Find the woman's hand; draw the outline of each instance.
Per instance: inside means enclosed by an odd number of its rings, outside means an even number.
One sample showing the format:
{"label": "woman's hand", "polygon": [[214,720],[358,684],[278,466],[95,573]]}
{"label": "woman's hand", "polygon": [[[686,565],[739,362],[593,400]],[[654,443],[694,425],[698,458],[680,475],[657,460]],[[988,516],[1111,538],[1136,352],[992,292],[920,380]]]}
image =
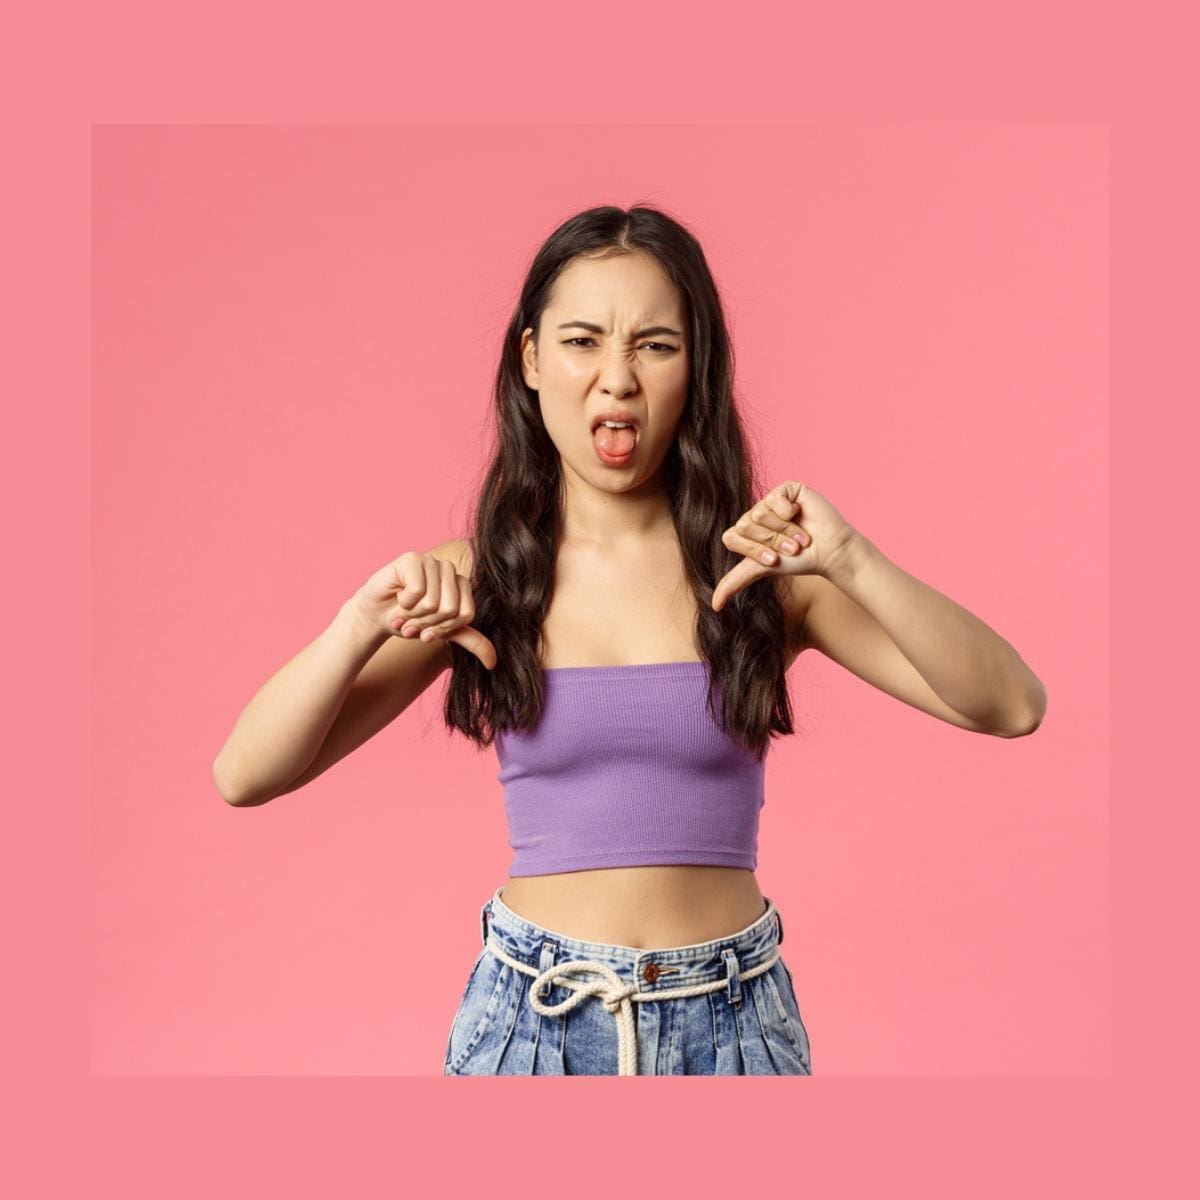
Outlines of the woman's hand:
{"label": "woman's hand", "polygon": [[767,574],[828,574],[831,565],[840,561],[859,536],[829,501],[804,483],[786,480],[771,490],[721,536],[728,549],[746,556],[721,579],[714,590],[711,603],[714,611],[720,611],[727,599]]}
{"label": "woman's hand", "polygon": [[498,657],[491,640],[470,625],[475,613],[469,578],[458,574],[453,564],[432,555],[409,551],[374,573],[355,595],[354,601],[363,615],[390,635],[408,638],[418,636],[427,643],[441,637],[459,644],[478,657],[487,669],[494,669]]}

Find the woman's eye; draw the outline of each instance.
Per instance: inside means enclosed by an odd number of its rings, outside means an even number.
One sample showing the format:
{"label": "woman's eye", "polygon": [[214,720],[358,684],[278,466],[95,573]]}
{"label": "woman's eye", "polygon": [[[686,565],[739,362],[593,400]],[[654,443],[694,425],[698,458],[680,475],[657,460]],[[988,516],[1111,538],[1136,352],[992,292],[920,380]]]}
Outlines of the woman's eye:
{"label": "woman's eye", "polygon": [[[659,352],[673,352],[675,347],[665,344],[654,342],[650,342],[645,345],[659,348]],[[581,336],[573,338],[567,340],[565,344],[572,345],[583,342],[592,342],[593,338]]]}

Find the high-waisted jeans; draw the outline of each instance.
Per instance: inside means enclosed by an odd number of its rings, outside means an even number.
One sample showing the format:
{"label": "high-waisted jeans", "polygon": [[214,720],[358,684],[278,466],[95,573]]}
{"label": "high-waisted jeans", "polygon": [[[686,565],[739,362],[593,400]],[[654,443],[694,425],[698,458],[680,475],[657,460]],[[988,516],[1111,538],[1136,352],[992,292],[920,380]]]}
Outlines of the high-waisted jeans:
{"label": "high-waisted jeans", "polygon": [[445,1075],[741,1075],[812,1075],[808,1036],[798,1007],[790,969],[778,953],[783,939],[782,919],[770,898],[763,914],[744,930],[703,943],[660,949],[645,949],[572,939],[524,919],[503,904],[499,888],[480,910],[482,948],[470,973],[445,1049]]}

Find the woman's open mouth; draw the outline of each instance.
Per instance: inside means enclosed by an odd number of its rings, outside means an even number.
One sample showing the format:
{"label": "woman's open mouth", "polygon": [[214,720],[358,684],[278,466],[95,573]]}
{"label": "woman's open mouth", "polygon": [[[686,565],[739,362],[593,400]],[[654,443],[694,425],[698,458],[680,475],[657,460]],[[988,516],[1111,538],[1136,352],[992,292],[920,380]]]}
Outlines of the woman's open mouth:
{"label": "woman's open mouth", "polygon": [[601,422],[593,428],[593,446],[598,459],[606,466],[623,466],[631,459],[640,438],[640,431],[634,422]]}

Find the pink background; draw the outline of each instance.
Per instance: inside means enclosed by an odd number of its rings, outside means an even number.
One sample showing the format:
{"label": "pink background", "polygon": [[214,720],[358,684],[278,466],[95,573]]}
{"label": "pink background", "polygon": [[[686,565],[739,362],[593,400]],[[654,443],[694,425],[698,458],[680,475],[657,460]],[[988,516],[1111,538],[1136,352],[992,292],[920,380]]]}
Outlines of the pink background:
{"label": "pink background", "polygon": [[[482,1189],[507,1197],[556,1178],[545,1149],[580,1170],[572,1193],[609,1195],[616,1179],[711,1195],[750,1175],[756,1187],[825,1196],[1182,1196],[1196,1191],[1191,1084],[1196,1059],[1195,858],[1200,819],[1194,800],[1195,686],[1183,641],[1195,620],[1186,519],[1195,506],[1195,266],[1200,249],[1200,177],[1195,156],[1194,11],[1179,5],[1013,4],[998,12],[934,3],[705,12],[666,0],[650,23],[532,4],[517,21],[509,9],[388,11],[353,3],[336,13],[285,6],[208,3],[202,11],[121,0],[99,7],[26,6],[10,15],[5,210],[9,455],[0,478],[6,525],[9,688],[5,891],[9,958],[7,1183],[23,1195],[317,1196]],[[119,1076],[98,1071],[91,1052],[94,986],[107,962],[91,828],[103,794],[91,763],[103,681],[93,659],[92,484],[93,126],[120,123],[268,122],[561,122],[563,135],[587,140],[593,121],[716,121],[751,133],[765,122],[811,121],[841,134],[836,118],[948,122],[1097,123],[1108,144],[1111,217],[1110,476],[1118,485],[1094,520],[1109,521],[1112,569],[1087,609],[1067,608],[1064,630],[1111,597],[1111,801],[1108,1075],[943,1078],[839,1076],[752,1081],[478,1080],[473,1086],[432,1076],[320,1077]],[[491,192],[497,197],[531,172],[551,187],[558,157],[517,160]],[[1023,647],[1054,688],[1061,685],[1027,641]],[[1064,720],[1054,710],[1028,748]],[[596,1131],[615,1158],[596,1163]],[[1069,530],[1065,554],[1092,526]],[[641,134],[629,129],[618,163]]]}
{"label": "pink background", "polygon": [[211,760],[254,690],[321,630],[361,580],[393,556],[463,534],[487,448],[489,391],[501,334],[533,249],[568,214],[597,202],[661,204],[699,235],[729,307],[743,409],[770,487],[787,477],[809,481],[899,565],[964,604],[1010,641],[1048,686],[1049,714],[1033,737],[1011,741],[972,735],[898,703],[813,652],[789,676],[801,735],[776,743],[768,769],[758,879],[785,916],[786,946],[819,1075],[1103,1075],[1108,1072],[1107,477],[1108,133],[1102,125],[814,125],[725,126],[98,126],[93,137],[93,657],[94,1071],[98,1074],[440,1074],[447,1031],[478,944],[478,907],[505,878],[509,859],[496,761],[443,729],[441,681],[389,728],[304,790],[252,811],[228,808],[211,783]]}

